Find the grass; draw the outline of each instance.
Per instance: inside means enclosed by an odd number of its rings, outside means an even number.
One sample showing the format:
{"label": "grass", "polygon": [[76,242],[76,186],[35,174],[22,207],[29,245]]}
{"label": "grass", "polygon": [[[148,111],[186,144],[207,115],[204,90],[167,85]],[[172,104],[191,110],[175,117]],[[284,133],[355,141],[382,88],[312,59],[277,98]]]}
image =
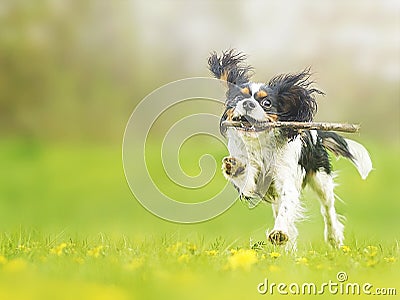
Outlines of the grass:
{"label": "grass", "polygon": [[1,234],[0,275],[0,295],[2,299],[41,299],[45,298],[52,299],[132,299],[140,298],[155,299],[179,299],[189,297],[193,299],[249,299],[258,297],[257,285],[266,278],[271,282],[298,283],[313,282],[318,286],[330,280],[338,282],[336,278],[338,272],[346,271],[349,282],[372,283],[374,288],[398,288],[399,264],[399,248],[397,244],[383,244],[369,245],[352,242],[338,250],[333,250],[323,245],[302,247],[296,254],[288,254],[278,248],[258,242],[243,245],[220,238],[208,243],[203,239],[178,239],[172,236],[158,237],[136,242],[125,237],[113,238],[101,235],[92,240],[81,238],[72,239],[61,236],[43,238],[42,234],[31,232],[22,232],[13,235]]}
{"label": "grass", "polygon": [[[133,199],[125,182],[121,164],[120,149],[113,146],[48,144],[30,140],[2,140],[0,144],[0,163],[5,171],[0,174],[0,220],[2,228],[0,235],[0,299],[215,299],[250,299],[262,297],[257,291],[257,285],[267,278],[270,283],[294,283],[315,282],[317,286],[330,280],[337,282],[337,272],[345,271],[349,279],[345,282],[371,283],[374,288],[396,288],[399,294],[400,262],[398,213],[400,209],[397,175],[399,148],[376,144],[366,144],[372,155],[375,169],[367,181],[362,181],[352,166],[344,161],[333,162],[340,171],[338,193],[346,203],[337,203],[337,210],[346,216],[346,246],[335,251],[322,242],[323,229],[317,201],[312,193],[306,190],[305,197],[308,219],[300,225],[299,250],[294,254],[287,254],[282,249],[265,243],[265,230],[273,224],[270,208],[266,204],[249,211],[240,201],[221,216],[203,223],[184,225],[167,222],[150,214]],[[187,172],[196,174],[199,165],[187,163],[194,152],[200,154],[199,145],[187,145],[187,152],[182,152]],[[178,189],[168,191],[184,199],[188,192]],[[218,161],[226,153],[216,146],[214,155]],[[326,292],[324,298],[335,297]],[[215,180],[223,183],[217,173]],[[297,295],[301,299],[310,297]]]}

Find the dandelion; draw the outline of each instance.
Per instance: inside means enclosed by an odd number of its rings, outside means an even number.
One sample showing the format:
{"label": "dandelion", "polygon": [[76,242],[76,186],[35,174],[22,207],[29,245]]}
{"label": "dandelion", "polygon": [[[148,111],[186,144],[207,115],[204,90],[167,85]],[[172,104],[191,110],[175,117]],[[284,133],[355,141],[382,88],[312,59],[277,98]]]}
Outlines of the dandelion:
{"label": "dandelion", "polygon": [[50,248],[50,253],[53,254],[58,255],[56,256],[60,256],[64,253],[64,249],[68,246],[67,245],[66,243],[61,243],[61,244],[57,246],[52,248],[51,250]]}
{"label": "dandelion", "polygon": [[7,259],[2,255],[0,255],[0,265],[3,265],[7,263]]}
{"label": "dandelion", "polygon": [[187,246],[187,250],[193,254],[197,249],[197,246],[194,244],[188,244]]}
{"label": "dandelion", "polygon": [[206,249],[205,253],[209,256],[215,256],[219,253],[218,252],[217,250],[209,250],[207,251]]}
{"label": "dandelion", "polygon": [[234,269],[241,268],[247,271],[250,270],[251,266],[257,262],[257,254],[254,250],[250,250],[240,249],[233,255],[228,258],[228,263],[231,269]]}
{"label": "dandelion", "polygon": [[[396,261],[396,258],[392,256],[393,257],[385,257],[384,260],[388,263],[392,263]],[[0,262],[1,264],[1,259]]]}
{"label": "dandelion", "polygon": [[308,259],[304,257],[300,257],[302,258],[298,258],[296,261],[297,264],[308,265]]}
{"label": "dandelion", "polygon": [[230,253],[233,255],[237,253],[239,251],[236,249],[230,249]]}
{"label": "dandelion", "polygon": [[189,260],[189,255],[187,254],[183,254],[179,256],[177,260],[179,261],[177,262],[183,263],[187,263]]}
{"label": "dandelion", "polygon": [[179,242],[175,243],[175,244],[168,247],[167,248],[166,250],[168,253],[175,254],[179,251],[182,246],[182,243],[180,242]]}
{"label": "dandelion", "polygon": [[281,256],[281,254],[277,252],[273,252],[269,253],[269,255],[270,257],[275,259]]}
{"label": "dandelion", "polygon": [[371,267],[376,265],[377,263],[377,261],[372,259],[369,259],[366,264],[368,267]]}
{"label": "dandelion", "polygon": [[78,252],[75,249],[75,245],[76,247],[75,243],[69,243],[66,248],[65,251],[68,254],[75,254]]}
{"label": "dandelion", "polygon": [[103,246],[100,246],[96,247],[87,251],[87,254],[90,256],[97,258],[101,253],[102,248],[103,250]]}
{"label": "dandelion", "polygon": [[364,250],[365,255],[371,257],[373,257],[377,255],[378,249],[376,246],[367,246]]}
{"label": "dandelion", "polygon": [[351,252],[351,248],[349,246],[343,245],[341,248],[343,252],[343,253],[347,253]]}
{"label": "dandelion", "polygon": [[28,253],[31,251],[31,248],[28,247],[24,245],[18,245],[17,250],[21,252]]}

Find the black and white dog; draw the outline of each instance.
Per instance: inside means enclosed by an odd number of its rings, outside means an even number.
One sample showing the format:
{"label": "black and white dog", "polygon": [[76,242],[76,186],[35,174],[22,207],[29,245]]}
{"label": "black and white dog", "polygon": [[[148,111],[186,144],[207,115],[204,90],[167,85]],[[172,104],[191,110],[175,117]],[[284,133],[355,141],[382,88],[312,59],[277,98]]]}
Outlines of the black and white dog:
{"label": "black and white dog", "polygon": [[[275,224],[271,232],[267,233],[269,241],[276,245],[286,245],[286,249],[296,249],[296,240],[298,233],[295,223],[302,219],[304,210],[299,199],[303,187],[308,183],[318,195],[321,202],[321,210],[325,224],[325,240],[335,247],[343,245],[344,237],[343,232],[344,228],[335,209],[334,178],[327,150],[338,156],[342,156],[352,161],[364,180],[372,169],[371,159],[366,149],[357,142],[344,138],[333,132],[313,130],[275,129],[263,130],[253,130],[252,126],[257,122],[292,121],[311,122],[317,108],[314,96],[323,93],[317,89],[311,87],[310,70],[307,69],[297,74],[280,75],[273,78],[266,84],[250,82],[250,77],[252,68],[244,64],[245,56],[232,50],[228,50],[219,55],[212,53],[208,60],[209,68],[215,77],[225,82],[227,86],[225,109],[221,119],[221,132],[227,139],[230,156],[224,158],[222,167],[224,175],[237,189],[241,198],[254,207],[261,201],[271,202],[275,220]],[[222,126],[223,121],[239,121],[243,124],[242,128]]]}

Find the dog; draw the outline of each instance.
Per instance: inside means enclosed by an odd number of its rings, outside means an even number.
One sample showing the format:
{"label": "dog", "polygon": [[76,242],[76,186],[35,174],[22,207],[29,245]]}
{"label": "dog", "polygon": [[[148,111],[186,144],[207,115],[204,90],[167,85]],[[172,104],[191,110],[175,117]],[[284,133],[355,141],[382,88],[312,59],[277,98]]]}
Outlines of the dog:
{"label": "dog", "polygon": [[[299,130],[283,128],[279,129],[255,130],[254,124],[258,122],[292,121],[303,122],[311,122],[317,110],[316,95],[325,95],[322,91],[312,87],[310,67],[297,74],[284,74],[273,77],[267,84],[249,81],[254,71],[252,67],[245,64],[246,55],[231,49],[223,52],[220,56],[215,52],[211,53],[208,62],[209,68],[214,77],[224,82],[227,88],[225,105],[220,124],[221,133],[227,138],[227,145],[230,156],[223,159],[222,166],[223,174],[237,190],[240,198],[252,207],[263,201],[271,203],[275,222],[272,231],[266,232],[268,240],[274,245],[285,245],[287,250],[295,250],[298,231],[295,224],[304,217],[304,209],[300,201],[301,191],[308,184],[320,198],[321,212],[325,223],[324,236],[326,242],[337,248],[342,247],[344,240],[344,226],[335,209],[334,178],[328,152],[349,159],[355,166],[364,180],[372,169],[372,164],[368,151],[360,144],[352,140],[344,138],[334,132],[315,130]],[[224,126],[224,121],[240,121],[242,128]]]}

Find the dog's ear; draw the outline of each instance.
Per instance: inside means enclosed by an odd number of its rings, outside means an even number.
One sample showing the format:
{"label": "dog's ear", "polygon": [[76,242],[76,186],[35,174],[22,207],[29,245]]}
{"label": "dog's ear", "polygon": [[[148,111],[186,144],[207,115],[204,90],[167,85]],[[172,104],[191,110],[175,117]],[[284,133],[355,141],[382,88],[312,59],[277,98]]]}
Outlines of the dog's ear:
{"label": "dog's ear", "polygon": [[311,75],[310,68],[308,68],[297,74],[289,74],[279,75],[271,79],[268,84],[274,91],[277,96],[278,102],[278,117],[280,121],[293,121],[308,122],[312,121],[317,109],[317,105],[314,94],[325,94],[321,91],[309,86],[314,82],[309,80]]}
{"label": "dog's ear", "polygon": [[209,69],[217,79],[223,80],[226,84],[228,89],[231,85],[240,85],[249,82],[251,67],[243,63],[246,57],[243,53],[237,52],[233,49],[223,51],[221,56],[218,56],[216,52],[213,52],[210,56],[208,60]]}

